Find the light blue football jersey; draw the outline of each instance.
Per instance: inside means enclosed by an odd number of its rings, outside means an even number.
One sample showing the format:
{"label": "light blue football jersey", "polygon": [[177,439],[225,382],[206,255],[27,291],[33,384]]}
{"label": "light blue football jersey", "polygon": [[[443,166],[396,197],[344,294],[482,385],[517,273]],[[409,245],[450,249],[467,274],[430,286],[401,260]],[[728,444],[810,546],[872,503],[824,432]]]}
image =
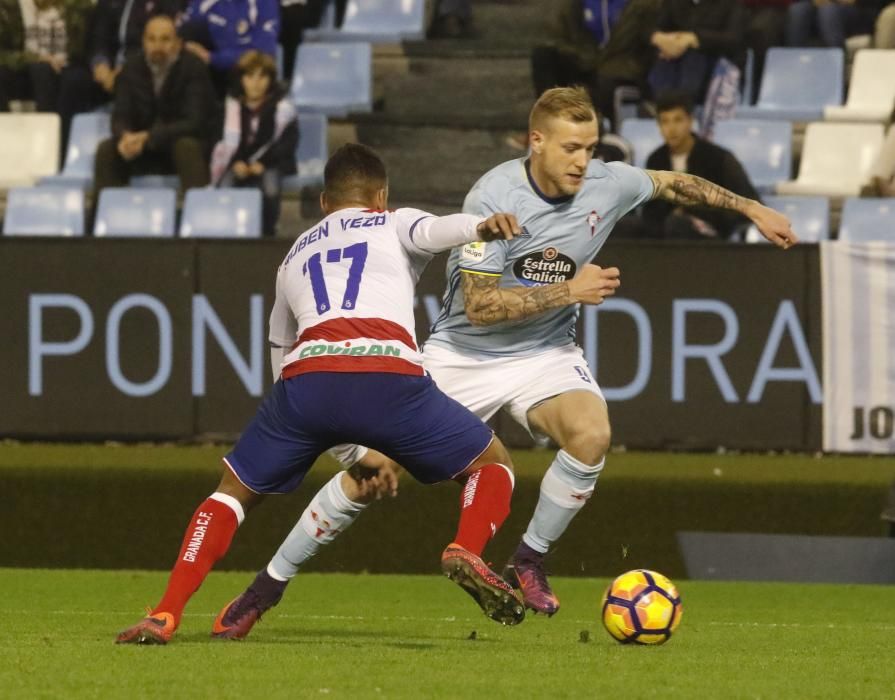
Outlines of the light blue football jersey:
{"label": "light blue football jersey", "polygon": [[485,216],[498,212],[514,213],[523,229],[523,235],[512,240],[470,244],[450,252],[446,273],[448,281],[441,312],[427,341],[470,355],[487,357],[524,355],[574,343],[578,305],[557,308],[529,318],[481,327],[473,326],[466,318],[461,280],[461,271],[500,276],[503,287],[544,285],[571,279],[583,265],[592,262],[618,220],[627,213],[652,197],[654,189],[652,181],[645,171],[623,163],[592,160],[588,167],[582,188],[573,196],[550,198],[540,192],[530,175],[526,158],[503,163],[486,173],[468,193],[462,210],[466,213]]}

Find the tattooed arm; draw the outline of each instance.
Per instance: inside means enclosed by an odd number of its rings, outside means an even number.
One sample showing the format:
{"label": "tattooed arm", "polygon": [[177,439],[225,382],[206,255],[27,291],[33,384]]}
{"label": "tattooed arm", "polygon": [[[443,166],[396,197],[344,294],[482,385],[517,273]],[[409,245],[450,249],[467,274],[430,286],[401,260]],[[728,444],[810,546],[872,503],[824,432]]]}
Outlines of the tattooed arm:
{"label": "tattooed arm", "polygon": [[796,243],[798,239],[792,231],[787,217],[763,205],[759,202],[736,194],[703,178],[685,173],[670,171],[646,170],[647,175],[652,179],[654,187],[653,199],[662,199],[670,203],[681,206],[706,206],[735,211],[744,215],[754,222],[759,230],[768,240],[785,249]]}
{"label": "tattooed arm", "polygon": [[548,310],[578,303],[599,304],[604,298],[613,294],[619,285],[619,272],[617,268],[603,268],[588,264],[571,280],[552,284],[532,287],[500,287],[500,276],[463,271],[461,275],[466,315],[473,326],[485,326],[507,321],[515,321],[536,315]]}

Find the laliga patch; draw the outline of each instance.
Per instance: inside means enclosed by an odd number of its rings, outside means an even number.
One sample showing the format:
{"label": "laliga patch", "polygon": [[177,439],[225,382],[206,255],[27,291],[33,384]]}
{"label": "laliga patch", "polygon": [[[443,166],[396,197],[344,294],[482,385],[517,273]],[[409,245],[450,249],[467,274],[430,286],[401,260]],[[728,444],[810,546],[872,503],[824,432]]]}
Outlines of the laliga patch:
{"label": "laliga patch", "polygon": [[516,261],[513,266],[513,273],[517,280],[524,286],[536,286],[562,282],[574,277],[577,266],[573,259],[563,254],[553,247],[549,247],[542,251],[530,253]]}
{"label": "laliga patch", "polygon": [[479,241],[466,244],[462,249],[461,254],[463,259],[475,261],[480,261],[484,259],[485,249],[486,243]]}

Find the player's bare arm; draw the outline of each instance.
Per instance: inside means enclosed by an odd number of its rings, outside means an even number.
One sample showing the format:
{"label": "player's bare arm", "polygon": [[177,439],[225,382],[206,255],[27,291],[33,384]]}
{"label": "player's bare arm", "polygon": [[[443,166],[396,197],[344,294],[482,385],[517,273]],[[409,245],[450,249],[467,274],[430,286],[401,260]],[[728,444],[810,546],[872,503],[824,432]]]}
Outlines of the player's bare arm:
{"label": "player's bare arm", "polygon": [[473,325],[482,326],[528,318],[552,309],[577,303],[598,304],[613,294],[620,284],[618,268],[604,268],[588,264],[572,280],[535,287],[501,287],[499,276],[463,271],[462,278],[466,315]]}
{"label": "player's bare arm", "polygon": [[708,206],[736,211],[748,217],[768,240],[781,248],[786,249],[797,243],[798,239],[792,230],[789,219],[784,215],[756,201],[736,194],[703,178],[685,173],[670,171],[646,170],[654,185],[654,199],[660,199],[682,206]]}

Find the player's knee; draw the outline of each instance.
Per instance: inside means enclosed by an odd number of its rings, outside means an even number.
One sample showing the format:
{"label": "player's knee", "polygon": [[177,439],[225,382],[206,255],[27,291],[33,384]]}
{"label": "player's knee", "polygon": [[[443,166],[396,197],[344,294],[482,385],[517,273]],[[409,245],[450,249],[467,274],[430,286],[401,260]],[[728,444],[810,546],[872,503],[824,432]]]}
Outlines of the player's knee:
{"label": "player's knee", "polygon": [[611,442],[611,431],[608,425],[604,426],[589,423],[577,427],[570,435],[563,449],[579,461],[589,465],[594,465],[601,461],[609,449]]}
{"label": "player's knee", "polygon": [[511,458],[508,451],[500,439],[495,436],[488,448],[479,456],[471,466],[474,467],[480,467],[489,464],[499,463],[505,466],[512,471],[513,468]]}

